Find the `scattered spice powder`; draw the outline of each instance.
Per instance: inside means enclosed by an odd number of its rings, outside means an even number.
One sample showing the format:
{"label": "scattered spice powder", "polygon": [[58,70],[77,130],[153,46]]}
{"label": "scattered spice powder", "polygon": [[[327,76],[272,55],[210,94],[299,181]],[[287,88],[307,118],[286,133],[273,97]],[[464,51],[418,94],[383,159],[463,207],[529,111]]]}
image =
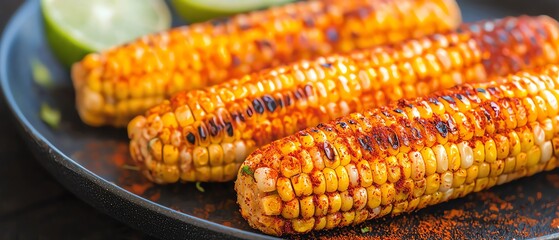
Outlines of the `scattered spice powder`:
{"label": "scattered spice powder", "polygon": [[550,174],[546,176],[546,179],[551,183],[554,188],[558,188],[559,190],[559,174]]}
{"label": "scattered spice powder", "polygon": [[556,218],[552,220],[551,227],[554,228],[559,228],[559,218]]}
{"label": "scattered spice powder", "polygon": [[134,193],[134,194],[141,195],[145,193],[147,189],[153,186],[153,184],[132,184],[128,190]]}

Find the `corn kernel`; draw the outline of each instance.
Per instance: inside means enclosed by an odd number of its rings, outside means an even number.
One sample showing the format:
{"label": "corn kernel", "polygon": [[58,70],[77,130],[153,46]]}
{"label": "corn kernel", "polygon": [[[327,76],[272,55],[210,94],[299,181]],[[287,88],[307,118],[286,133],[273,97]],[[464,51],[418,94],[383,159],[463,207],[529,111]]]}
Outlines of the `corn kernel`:
{"label": "corn kernel", "polygon": [[292,186],[290,179],[283,177],[279,177],[276,184],[277,186],[277,190],[279,195],[284,202],[290,201],[295,198],[295,193]]}
{"label": "corn kernel", "polygon": [[416,151],[412,151],[414,152],[410,152],[409,156],[411,163],[411,178],[414,180],[419,180],[425,178],[425,163],[420,153]]}
{"label": "corn kernel", "polygon": [[466,182],[466,178],[468,175],[468,170],[462,168],[455,172],[454,171],[454,175],[452,185],[453,188],[457,188],[461,186]]}
{"label": "corn kernel", "polygon": [[460,153],[461,163],[461,167],[462,169],[466,169],[470,167],[474,162],[474,158],[473,149],[469,146],[467,142],[462,142],[460,143],[459,143],[457,147],[458,147]]}
{"label": "corn kernel", "polygon": [[342,204],[340,210],[346,212],[344,211],[349,211],[353,206],[353,198],[349,193],[348,191],[344,191],[340,193],[340,195]]}
{"label": "corn kernel", "polygon": [[209,156],[207,148],[203,147],[195,147],[193,151],[193,155],[194,165],[196,168],[200,167],[207,166],[209,162]]}
{"label": "corn kernel", "polygon": [[489,163],[493,163],[497,158],[497,148],[495,143],[496,142],[491,139],[490,139],[486,141],[485,146],[485,162]]}
{"label": "corn kernel", "polygon": [[[322,195],[318,195],[314,200],[315,207],[314,211],[314,215],[317,217],[325,216],[328,212],[329,206],[329,199],[327,195],[321,194]],[[313,196],[308,196],[311,197]]]}
{"label": "corn kernel", "polygon": [[315,195],[322,194],[326,191],[326,180],[324,176],[323,172],[319,171],[315,171],[309,176],[311,177],[311,181],[313,184],[313,192]]}
{"label": "corn kernel", "polygon": [[395,156],[391,156],[385,159],[387,168],[387,175],[388,181],[393,183],[398,181],[400,178],[400,166],[398,165],[398,161]]}
{"label": "corn kernel", "polygon": [[305,197],[300,200],[301,216],[303,218],[310,218],[315,215],[315,210],[314,197],[312,196],[309,196]]}
{"label": "corn kernel", "polygon": [[412,169],[412,164],[408,156],[408,154],[404,153],[400,153],[395,157],[397,157],[399,164],[401,168],[401,174],[404,179],[407,179],[411,177]]}
{"label": "corn kernel", "polygon": [[321,230],[325,228],[326,227],[327,219],[327,218],[323,216],[324,217],[319,217],[315,218],[315,223],[314,230]]}
{"label": "corn kernel", "polygon": [[342,214],[339,212],[333,212],[335,213],[328,214],[326,218],[327,222],[326,225],[326,229],[331,229],[335,227],[338,227],[342,219]]}
{"label": "corn kernel", "polygon": [[370,166],[368,162],[364,160],[362,160],[357,164],[357,168],[359,172],[360,180],[362,188],[363,187],[368,187],[372,185],[373,181],[373,177],[372,172]]}
{"label": "corn kernel", "polygon": [[292,177],[291,178],[291,182],[296,196],[307,196],[313,193],[312,182],[309,176],[305,173],[301,173]]}
{"label": "corn kernel", "polygon": [[522,146],[518,135],[515,131],[511,131],[509,134],[510,152],[510,156],[514,156],[518,155],[521,151]]}
{"label": "corn kernel", "polygon": [[541,149],[537,146],[539,145],[535,145],[528,151],[527,156],[527,160],[526,165],[528,168],[534,166],[538,164],[541,158]]}
{"label": "corn kernel", "polygon": [[342,205],[342,199],[339,193],[335,192],[335,193],[328,194],[328,200],[329,204],[328,213],[334,213],[339,212]]}
{"label": "corn kernel", "polygon": [[366,188],[367,194],[367,204],[368,208],[373,209],[381,205],[381,190],[378,188],[374,186],[371,186]]}
{"label": "corn kernel", "polygon": [[387,172],[386,165],[383,163],[378,159],[374,159],[371,164],[371,168],[373,172],[373,174],[374,182],[379,185],[384,184],[387,180]]}
{"label": "corn kernel", "polygon": [[420,198],[415,198],[411,199],[408,203],[407,208],[403,211],[410,212],[411,212],[417,209],[418,206],[420,201]]}
{"label": "corn kernel", "polygon": [[516,164],[514,167],[514,171],[517,172],[525,168],[526,168],[526,164],[528,163],[528,155],[525,153],[523,152],[516,155]]}
{"label": "corn kernel", "polygon": [[353,195],[352,195],[354,203],[353,201],[353,204],[355,209],[360,210],[364,208],[366,206],[367,202],[367,192],[365,188],[361,187],[359,188],[357,188],[353,189]]}
{"label": "corn kernel", "polygon": [[452,172],[448,171],[440,175],[441,181],[441,183],[439,189],[440,192],[445,192],[451,188],[453,183],[453,176]]}
{"label": "corn kernel", "polygon": [[281,161],[281,171],[282,175],[289,178],[298,174],[301,173],[301,166],[300,162],[297,158],[290,156],[284,156]]}
{"label": "corn kernel", "polygon": [[479,173],[479,169],[478,165],[474,165],[467,169],[467,175],[465,181],[466,184],[469,184],[474,182],[478,177]]}
{"label": "corn kernel", "polygon": [[413,191],[412,193],[415,198],[416,196],[416,198],[421,196],[424,195],[425,191],[426,191],[426,187],[427,183],[426,179],[422,179],[418,181],[414,181]]}
{"label": "corn kernel", "polygon": [[425,164],[425,172],[426,176],[429,176],[435,173],[437,169],[437,162],[435,154],[432,148],[425,147],[420,151]]}
{"label": "corn kernel", "polygon": [[478,178],[475,183],[475,187],[473,191],[476,192],[482,191],[482,190],[486,189],[489,182],[489,178],[488,177],[484,177],[482,178]]}
{"label": "corn kernel", "polygon": [[446,150],[443,145],[436,145],[432,148],[435,154],[437,162],[437,173],[443,173],[447,171],[449,166],[449,161],[448,156]]}
{"label": "corn kernel", "polygon": [[266,167],[260,167],[255,170],[253,175],[256,182],[257,186],[260,191],[267,192],[275,191],[276,189],[276,184],[278,176],[278,173],[274,169]]}
{"label": "corn kernel", "polygon": [[397,186],[395,198],[395,202],[397,202],[406,201],[410,195],[414,192],[414,181],[410,179],[406,179],[405,181],[401,182],[399,186]]}
{"label": "corn kernel", "polygon": [[432,194],[439,190],[440,184],[440,178],[439,174],[434,174],[432,175],[427,177],[426,181],[427,181],[425,190],[425,194]]}
{"label": "corn kernel", "polygon": [[421,195],[417,208],[419,209],[426,208],[432,200],[432,195],[423,195],[422,197]]}
{"label": "corn kernel", "polygon": [[276,194],[272,195],[266,196],[261,199],[262,208],[264,212],[264,214],[269,216],[276,215],[280,215],[281,213],[282,203],[281,198],[277,195]]}
{"label": "corn kernel", "polygon": [[507,137],[499,134],[497,134],[494,139],[496,145],[497,153],[497,159],[504,159],[509,156],[510,145],[509,141]]}
{"label": "corn kernel", "polygon": [[355,214],[355,218],[354,223],[355,224],[361,223],[367,220],[369,216],[369,210],[367,209],[362,209],[360,210],[356,210]]}
{"label": "corn kernel", "polygon": [[164,145],[163,150],[163,162],[166,164],[170,165],[175,164],[178,162],[179,156],[179,152],[177,148],[171,145]]}
{"label": "corn kernel", "polygon": [[284,203],[281,214],[285,219],[293,219],[299,217],[300,209],[300,207],[298,199],[293,199],[293,200],[285,202]]}
{"label": "corn kernel", "polygon": [[457,171],[460,167],[461,162],[459,149],[458,149],[457,145],[448,143],[446,145],[445,143],[445,148],[447,151],[449,163],[449,170]]}
{"label": "corn kernel", "polygon": [[292,226],[294,231],[300,233],[304,233],[308,232],[313,229],[315,223],[315,219],[314,218],[311,218],[307,219],[293,219],[292,222]]}
{"label": "corn kernel", "polygon": [[430,205],[435,205],[441,202],[442,201],[443,193],[439,191],[436,192],[431,195],[432,196],[431,201],[429,204]]}
{"label": "corn kernel", "polygon": [[325,178],[326,186],[326,191],[329,192],[333,192],[337,190],[338,188],[338,177],[335,171],[336,170],[334,170],[330,168],[325,168],[324,167],[323,172]]}
{"label": "corn kernel", "polygon": [[491,164],[490,165],[490,177],[494,177],[498,176],[502,174],[504,170],[504,161],[502,160],[497,160],[497,161]]}
{"label": "corn kernel", "polygon": [[553,149],[551,141],[547,141],[540,145],[541,153],[541,157],[540,161],[541,163],[545,163],[549,161],[551,158],[553,153]]}
{"label": "corn kernel", "polygon": [[382,194],[381,200],[381,204],[384,205],[388,205],[393,203],[396,192],[393,184],[391,183],[387,183],[380,186],[381,196]]}
{"label": "corn kernel", "polygon": [[477,164],[481,163],[485,161],[485,146],[482,141],[477,140],[476,139],[475,144],[473,151],[474,157],[474,162]]}

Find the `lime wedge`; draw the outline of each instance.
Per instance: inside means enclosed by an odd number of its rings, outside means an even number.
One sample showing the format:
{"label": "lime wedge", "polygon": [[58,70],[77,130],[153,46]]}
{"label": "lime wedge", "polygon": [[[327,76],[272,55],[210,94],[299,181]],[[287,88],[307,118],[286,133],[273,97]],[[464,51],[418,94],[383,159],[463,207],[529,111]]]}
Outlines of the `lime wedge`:
{"label": "lime wedge", "polygon": [[69,66],[82,58],[87,53],[100,51],[132,40],[143,35],[168,29],[171,23],[171,16],[167,6],[163,0],[95,0],[87,1],[65,0],[43,0],[41,5],[44,18],[47,39],[54,53],[64,65]]}
{"label": "lime wedge", "polygon": [[295,1],[296,0],[172,0],[172,4],[179,15],[188,22],[200,22],[215,18],[228,16],[239,13],[246,12],[253,10],[261,9],[276,5],[279,5]]}

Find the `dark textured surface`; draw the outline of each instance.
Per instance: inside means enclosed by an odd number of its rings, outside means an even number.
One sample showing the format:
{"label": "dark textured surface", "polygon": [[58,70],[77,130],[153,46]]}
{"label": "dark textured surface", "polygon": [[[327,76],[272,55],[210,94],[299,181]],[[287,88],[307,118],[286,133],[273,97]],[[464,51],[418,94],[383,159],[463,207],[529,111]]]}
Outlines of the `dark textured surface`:
{"label": "dark textured surface", "polygon": [[[11,69],[0,69],[12,73],[9,88],[22,114],[44,138],[27,138],[27,145],[34,146],[35,158],[20,136],[33,135],[28,132],[15,130],[16,122],[10,120],[11,113],[2,98],[0,102],[0,130],[0,227],[0,239],[69,238],[103,239],[108,238],[147,238],[143,234],[102,213],[108,213],[144,231],[161,236],[183,238],[205,238],[219,236],[184,223],[192,221],[188,216],[170,209],[175,209],[196,217],[209,219],[218,225],[201,222],[202,227],[218,228],[222,225],[235,227],[245,230],[251,230],[237,212],[232,184],[204,184],[206,193],[199,193],[192,184],[156,187],[142,180],[135,171],[123,168],[128,158],[124,132],[111,129],[91,129],[80,123],[73,107],[73,96],[66,71],[55,62],[44,44],[36,16],[28,16],[29,20],[22,26],[16,46],[11,51]],[[385,236],[400,237],[407,236],[440,238],[443,233],[446,237],[493,238],[522,238],[548,235],[559,232],[551,222],[559,217],[559,189],[554,183],[558,181],[559,171],[553,171],[496,188],[491,191],[470,196],[421,211],[417,214],[404,216],[389,220],[376,220],[354,228],[321,233],[314,236],[326,236],[347,237],[360,233],[360,227],[369,226],[373,227],[368,236]],[[555,17],[559,17],[559,5],[552,0],[527,1],[523,0],[504,1],[461,0],[465,20],[471,21],[483,18],[523,14],[548,14]],[[28,68],[30,58],[38,58],[53,70],[57,85],[52,89],[43,89],[32,82]],[[54,131],[45,126],[37,117],[38,107],[43,100],[60,109],[64,115],[60,129]],[[118,189],[112,184],[93,178],[83,169],[53,152],[43,143],[44,139],[50,141],[66,155],[103,178],[131,192],[170,208],[164,209]],[[8,1],[0,2],[0,25],[4,23],[21,1]],[[97,211],[68,192],[37,163],[42,163],[67,187],[79,193],[80,197],[103,212]],[[477,214],[463,214],[443,222],[437,222],[439,217],[456,213],[461,210]],[[426,223],[435,224],[431,231],[427,227],[425,232],[414,231],[416,227]],[[513,207],[496,210],[490,208],[497,203],[506,202]],[[400,228],[404,235],[396,235],[395,228]]]}
{"label": "dark textured surface", "polygon": [[[83,238],[88,239],[105,239],[114,237],[124,239],[148,239],[146,235],[100,212],[77,198],[56,181],[39,163],[32,154],[15,128],[16,124],[3,98],[0,98],[0,216],[0,239],[58,239],[62,238],[69,239]],[[0,29],[3,29],[10,17],[23,2],[22,0],[1,0],[0,5]],[[6,70],[0,67],[0,71]]]}

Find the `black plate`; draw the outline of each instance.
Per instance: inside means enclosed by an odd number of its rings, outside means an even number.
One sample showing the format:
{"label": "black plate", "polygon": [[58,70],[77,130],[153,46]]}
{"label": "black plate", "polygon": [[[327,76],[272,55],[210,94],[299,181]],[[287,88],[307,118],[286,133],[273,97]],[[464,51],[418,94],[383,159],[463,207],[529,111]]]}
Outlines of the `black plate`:
{"label": "black plate", "polygon": [[[59,181],[82,199],[102,211],[132,226],[155,236],[166,238],[271,238],[250,228],[239,214],[232,183],[222,184],[204,184],[205,193],[199,192],[193,184],[178,184],[170,186],[156,186],[146,181],[135,171],[124,167],[130,162],[125,131],[108,128],[101,129],[88,127],[81,123],[74,109],[74,98],[67,69],[62,68],[52,55],[45,42],[38,0],[26,2],[14,16],[5,30],[0,47],[0,73],[3,92],[22,132],[37,158]],[[420,237],[425,238],[458,237],[477,238],[525,238],[541,236],[548,238],[559,237],[559,171],[541,174],[484,192],[470,195],[465,198],[438,205],[412,214],[389,219],[374,220],[357,226],[322,232],[310,235],[314,237],[331,237],[380,236],[398,238]],[[532,14],[553,13],[558,10],[553,1],[541,1],[539,8],[529,7],[505,8],[478,1],[461,2],[465,21],[525,13]],[[33,80],[30,62],[34,60],[42,62],[50,71],[55,81],[54,87],[47,88],[37,85]],[[59,129],[52,129],[40,120],[39,109],[42,103],[46,103],[62,111],[62,120]],[[369,233],[360,233],[363,227],[372,227]],[[509,2],[510,7],[519,5]]]}

